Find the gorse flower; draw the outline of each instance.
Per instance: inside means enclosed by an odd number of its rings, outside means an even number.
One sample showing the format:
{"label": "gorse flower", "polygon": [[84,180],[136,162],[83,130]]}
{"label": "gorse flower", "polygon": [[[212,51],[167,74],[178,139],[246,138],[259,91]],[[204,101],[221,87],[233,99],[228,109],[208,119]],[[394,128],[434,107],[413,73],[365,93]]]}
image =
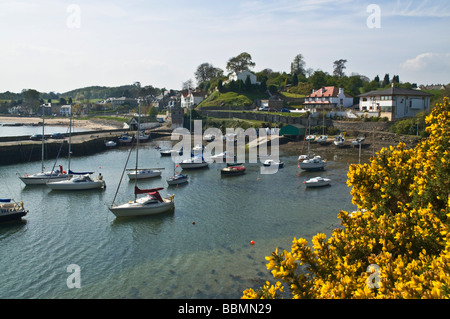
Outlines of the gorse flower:
{"label": "gorse flower", "polygon": [[[382,148],[368,164],[349,166],[347,185],[351,187],[352,201],[358,207],[358,211],[352,213],[341,211],[338,215],[342,228],[334,230],[329,239],[323,234],[318,234],[312,238],[312,246],[303,238],[293,240],[290,252],[277,250],[267,260],[267,267],[278,281],[273,285],[268,282],[260,290],[246,289],[242,298],[280,298],[284,283],[294,298],[450,298],[450,232],[449,228],[450,214],[450,143],[450,110],[449,101],[446,97],[443,102],[437,105],[426,119],[428,137],[424,139],[413,149],[409,149],[402,143],[395,147]],[[377,266],[378,272],[368,271],[373,265]]]}

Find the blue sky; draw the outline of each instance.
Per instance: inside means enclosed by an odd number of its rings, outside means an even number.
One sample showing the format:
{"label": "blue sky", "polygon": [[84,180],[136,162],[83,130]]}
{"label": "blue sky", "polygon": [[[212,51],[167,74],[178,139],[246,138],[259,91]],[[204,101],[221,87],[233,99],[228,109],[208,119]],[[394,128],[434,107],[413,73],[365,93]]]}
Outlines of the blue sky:
{"label": "blue sky", "polygon": [[[100,0],[88,1],[59,1],[53,0],[17,1],[0,0],[0,92],[19,92],[23,89],[32,88],[42,92],[63,92],[92,85],[113,86],[129,84],[139,81],[143,85],[179,89],[184,81],[195,78],[193,74],[199,65],[206,62],[224,70],[228,60],[242,52],[250,53],[256,65],[253,72],[269,68],[275,71],[289,72],[291,62],[297,54],[302,54],[308,68],[332,73],[334,60],[347,59],[346,74],[357,73],[373,79],[377,75],[399,75],[402,82],[408,81],[420,84],[450,83],[450,1],[444,0],[414,1],[280,0],[235,0],[225,1],[205,0],[145,1],[141,0],[111,1]],[[374,12],[367,9],[373,3],[380,9],[379,28],[369,28],[368,20]]]}

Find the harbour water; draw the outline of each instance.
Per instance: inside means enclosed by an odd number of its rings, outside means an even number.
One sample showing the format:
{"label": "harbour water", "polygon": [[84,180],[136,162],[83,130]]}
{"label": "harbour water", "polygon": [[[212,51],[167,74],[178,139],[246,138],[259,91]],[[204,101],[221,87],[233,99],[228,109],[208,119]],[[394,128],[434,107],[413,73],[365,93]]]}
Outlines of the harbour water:
{"label": "harbour water", "polygon": [[[34,134],[42,134],[42,126],[26,125],[15,126],[11,126],[10,127],[11,123],[0,122],[0,137],[13,136],[25,136],[29,135],[30,136]],[[45,134],[61,133],[62,134],[69,133],[69,128],[65,126],[45,126]],[[78,128],[73,127],[71,132],[82,132],[87,130]]]}
{"label": "harbour water", "polygon": [[[182,298],[190,299],[241,298],[243,289],[259,287],[272,277],[266,266],[265,256],[269,256],[276,247],[289,250],[294,237],[302,237],[310,241],[312,236],[320,232],[328,235],[339,225],[338,210],[354,210],[349,189],[346,184],[348,164],[358,162],[358,151],[353,149],[345,156],[328,156],[327,170],[315,173],[302,171],[297,166],[298,153],[280,152],[280,158],[286,166],[273,175],[260,175],[261,164],[246,164],[246,175],[222,178],[219,171],[225,164],[212,163],[207,169],[185,171],[190,177],[188,184],[167,187],[166,178],[173,175],[173,163],[170,157],[161,157],[156,145],[164,149],[171,147],[171,141],[153,141],[143,145],[139,152],[141,166],[147,168],[163,168],[161,177],[138,182],[140,188],[165,187],[161,194],[175,194],[175,211],[165,214],[136,218],[118,219],[107,209],[112,202],[129,152],[128,148],[118,148],[92,156],[72,158],[72,170],[101,172],[107,185],[105,190],[73,191],[53,191],[45,186],[24,186],[18,175],[40,172],[41,162],[0,166],[1,198],[13,198],[24,203],[29,212],[22,221],[0,225],[0,298],[149,298],[153,299]],[[133,199],[134,182],[130,182],[125,174],[115,202],[122,203]],[[314,175],[332,178],[332,186],[307,190],[303,182]],[[67,281],[72,272],[67,272],[67,267],[74,264],[79,266],[81,288],[69,288]],[[134,168],[134,154],[131,154],[129,167]],[[46,168],[53,167],[54,161],[46,161]],[[67,160],[63,158],[59,162],[65,165]]]}

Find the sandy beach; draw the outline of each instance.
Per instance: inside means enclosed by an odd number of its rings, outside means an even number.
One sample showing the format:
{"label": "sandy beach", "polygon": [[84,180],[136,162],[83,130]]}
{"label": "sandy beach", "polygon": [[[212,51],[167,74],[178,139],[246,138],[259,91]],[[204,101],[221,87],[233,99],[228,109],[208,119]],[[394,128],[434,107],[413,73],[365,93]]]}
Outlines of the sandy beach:
{"label": "sandy beach", "polygon": [[[94,119],[86,120],[72,119],[72,126],[78,128],[90,130],[104,130],[119,129],[123,127],[123,123],[110,120]],[[18,117],[0,116],[0,123],[31,125],[37,125],[42,122],[42,117]],[[56,126],[69,126],[70,118],[45,118],[45,125]]]}

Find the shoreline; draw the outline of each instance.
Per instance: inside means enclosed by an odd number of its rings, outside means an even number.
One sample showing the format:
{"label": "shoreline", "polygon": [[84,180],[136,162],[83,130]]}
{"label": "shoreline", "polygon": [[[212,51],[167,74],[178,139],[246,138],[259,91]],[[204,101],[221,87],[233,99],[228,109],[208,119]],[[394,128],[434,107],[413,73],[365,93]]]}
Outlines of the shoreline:
{"label": "shoreline", "polygon": [[[76,119],[72,119],[72,126],[76,128],[84,129],[94,131],[119,129],[123,128],[123,123],[110,120],[95,119],[83,120]],[[42,117],[18,117],[0,116],[0,122],[5,123],[11,124],[32,125],[42,125]],[[51,126],[69,126],[70,118],[45,118],[45,124]]]}

